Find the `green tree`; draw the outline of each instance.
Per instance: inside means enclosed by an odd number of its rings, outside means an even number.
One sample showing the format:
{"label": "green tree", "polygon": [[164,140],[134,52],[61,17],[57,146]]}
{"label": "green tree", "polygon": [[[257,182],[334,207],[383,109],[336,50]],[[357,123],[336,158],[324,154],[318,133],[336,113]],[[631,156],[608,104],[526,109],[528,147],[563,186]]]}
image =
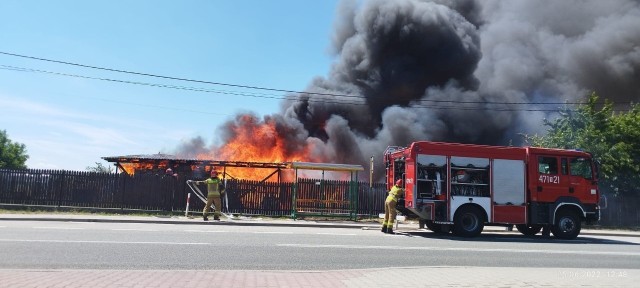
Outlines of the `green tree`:
{"label": "green tree", "polygon": [[603,159],[603,170],[608,173],[606,181],[618,193],[640,193],[640,105],[634,104],[628,112],[616,115],[611,119],[607,135],[608,143],[607,150],[606,167]]}
{"label": "green tree", "polygon": [[27,167],[25,163],[29,157],[26,153],[26,145],[19,143],[13,143],[8,137],[6,130],[0,130],[0,168],[9,169],[26,169]]}
{"label": "green tree", "polygon": [[625,113],[614,113],[613,104],[605,99],[604,104],[598,104],[598,95],[592,92],[586,104],[581,105],[574,110],[567,108],[560,112],[560,117],[550,121],[545,119],[544,125],[548,127],[546,135],[525,135],[525,139],[530,145],[550,148],[581,149],[591,152],[599,163],[601,187],[608,188],[615,194],[637,193],[637,189],[640,185],[640,106],[636,104],[631,105],[631,109]]}
{"label": "green tree", "polygon": [[86,170],[91,172],[104,173],[112,173],[114,169],[113,168],[113,167],[108,166],[104,166],[103,164],[99,162],[95,162],[96,166],[90,166],[86,167]]}

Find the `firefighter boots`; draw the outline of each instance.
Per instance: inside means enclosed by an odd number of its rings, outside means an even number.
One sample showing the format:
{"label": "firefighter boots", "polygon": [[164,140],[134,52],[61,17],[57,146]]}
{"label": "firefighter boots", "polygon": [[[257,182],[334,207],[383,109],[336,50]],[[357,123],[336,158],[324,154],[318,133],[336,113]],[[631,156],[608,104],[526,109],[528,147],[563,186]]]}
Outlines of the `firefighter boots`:
{"label": "firefighter boots", "polygon": [[204,221],[208,221],[208,217],[205,215],[204,214],[203,219]]}
{"label": "firefighter boots", "polygon": [[380,232],[387,233],[387,229],[386,225],[383,225],[381,230],[382,231]]}
{"label": "firefighter boots", "polygon": [[387,227],[386,232],[388,234],[395,234],[393,231],[393,227],[391,226],[392,227]]}
{"label": "firefighter boots", "polygon": [[215,217],[214,215],[214,220],[218,220],[219,222],[220,218],[220,217],[216,215]]}

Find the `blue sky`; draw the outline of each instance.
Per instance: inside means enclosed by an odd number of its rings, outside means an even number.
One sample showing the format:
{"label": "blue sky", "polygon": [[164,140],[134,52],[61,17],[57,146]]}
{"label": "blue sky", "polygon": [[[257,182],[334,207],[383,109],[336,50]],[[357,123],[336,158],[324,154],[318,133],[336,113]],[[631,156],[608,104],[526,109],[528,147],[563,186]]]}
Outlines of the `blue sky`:
{"label": "blue sky", "polygon": [[[107,68],[198,80],[291,90],[303,90],[314,77],[326,75],[331,65],[330,42],[337,1],[261,0],[111,1],[62,1],[0,0],[0,52],[16,54]],[[82,170],[99,162],[106,164],[100,157],[109,156],[170,152],[184,141],[200,135],[209,143],[216,140],[217,127],[236,113],[250,111],[262,115],[279,112],[280,100],[224,94],[227,92],[248,92],[237,88],[176,81],[85,68],[0,54],[0,130],[5,130],[12,141],[25,144],[30,157],[26,164],[30,168]],[[223,93],[202,92],[137,85],[37,72],[33,70],[88,77],[222,91]],[[282,97],[282,93],[253,91],[271,97]]]}

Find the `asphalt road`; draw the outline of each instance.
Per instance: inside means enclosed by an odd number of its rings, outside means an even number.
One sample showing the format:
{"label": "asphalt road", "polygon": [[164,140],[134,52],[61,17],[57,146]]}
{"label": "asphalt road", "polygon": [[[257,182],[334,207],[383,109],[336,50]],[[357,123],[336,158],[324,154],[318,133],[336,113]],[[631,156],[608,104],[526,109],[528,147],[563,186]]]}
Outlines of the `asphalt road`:
{"label": "asphalt road", "polygon": [[483,233],[480,237],[469,239],[437,235],[431,232],[418,230],[396,235],[385,235],[379,231],[348,228],[324,228],[302,227],[124,223],[11,221],[1,221],[0,229],[0,269],[108,269],[201,270],[218,269],[241,270],[331,270],[367,268],[435,266],[594,268],[603,269],[640,269],[640,239],[633,237],[595,236],[582,236],[570,241],[499,233]]}

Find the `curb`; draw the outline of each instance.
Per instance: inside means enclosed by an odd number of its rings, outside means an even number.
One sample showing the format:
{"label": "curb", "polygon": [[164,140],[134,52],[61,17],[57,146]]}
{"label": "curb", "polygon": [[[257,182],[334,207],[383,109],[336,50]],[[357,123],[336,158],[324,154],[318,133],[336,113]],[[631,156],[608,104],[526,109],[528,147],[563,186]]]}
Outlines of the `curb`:
{"label": "curb", "polygon": [[78,222],[123,223],[135,223],[158,224],[179,224],[202,225],[222,225],[245,226],[272,226],[295,227],[308,227],[331,228],[354,228],[361,229],[367,227],[379,227],[375,224],[325,223],[295,222],[293,223],[286,223],[273,221],[273,222],[266,221],[266,222],[236,220],[218,221],[200,221],[178,220],[167,220],[151,219],[147,220],[143,219],[120,219],[106,218],[102,219],[96,218],[70,218],[48,217],[39,218],[35,217],[0,217],[0,221],[34,221],[57,222]]}

